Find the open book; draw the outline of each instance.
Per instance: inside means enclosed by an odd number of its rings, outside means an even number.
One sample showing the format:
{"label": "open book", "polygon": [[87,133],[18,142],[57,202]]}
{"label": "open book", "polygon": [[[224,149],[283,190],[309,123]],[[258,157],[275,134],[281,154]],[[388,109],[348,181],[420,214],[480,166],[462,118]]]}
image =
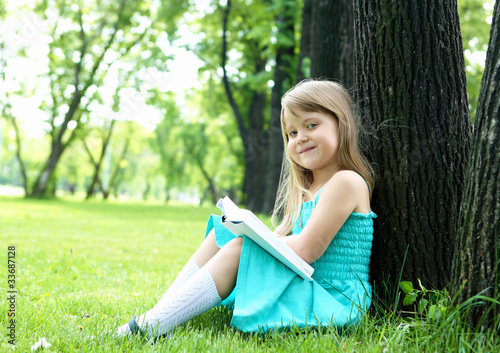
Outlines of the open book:
{"label": "open book", "polygon": [[314,270],[310,265],[301,258],[287,245],[283,242],[261,221],[249,210],[240,209],[228,196],[218,201],[217,207],[222,210],[222,224],[232,233],[236,236],[244,235],[249,238],[286,266],[303,278],[310,281],[312,280],[311,276]]}

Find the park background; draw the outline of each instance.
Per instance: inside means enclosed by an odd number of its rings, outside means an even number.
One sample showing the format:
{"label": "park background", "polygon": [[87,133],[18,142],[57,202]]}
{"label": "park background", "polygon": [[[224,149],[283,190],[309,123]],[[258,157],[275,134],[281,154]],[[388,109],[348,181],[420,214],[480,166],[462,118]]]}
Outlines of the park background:
{"label": "park background", "polygon": [[[457,244],[467,236],[459,206],[466,201],[464,188],[472,173],[467,168],[480,92],[495,2],[475,0],[406,2],[396,5],[341,1],[125,1],[116,2],[41,1],[1,2],[0,13],[2,37],[0,41],[0,170],[1,238],[18,248],[19,305],[32,315],[44,308],[33,324],[20,321],[18,335],[22,347],[51,332],[59,350],[66,344],[80,347],[77,338],[62,338],[54,334],[69,331],[83,334],[119,323],[154,302],[203,237],[205,221],[218,198],[226,194],[267,218],[272,208],[282,159],[282,143],[279,128],[279,98],[295,83],[306,77],[323,77],[343,82],[353,95],[369,137],[374,137],[392,150],[373,149],[373,139],[367,138],[364,150],[377,167],[378,189],[374,190],[374,209],[385,222],[376,225],[380,240],[375,249],[391,249],[373,263],[379,284],[378,312],[405,312],[402,296],[407,296],[407,304],[419,303],[420,315],[428,308],[448,309],[448,300],[461,304],[491,286],[486,279],[457,301],[457,292],[468,269],[461,269]],[[465,339],[465,346],[489,348],[488,327],[498,327],[498,315],[486,320],[461,318],[461,328],[487,335]],[[65,317],[46,329],[49,307]],[[255,344],[257,349],[265,348],[269,341],[241,341],[238,349]],[[433,224],[426,219],[436,214],[447,222]],[[330,345],[331,332],[315,343]],[[106,297],[101,308],[88,299]],[[206,335],[228,333],[222,326]],[[434,289],[443,299],[428,300]],[[417,198],[400,191],[401,186],[413,191]],[[432,199],[429,194],[444,195],[444,201]],[[382,155],[392,155],[396,161],[383,161]],[[497,288],[485,296],[497,299]],[[435,175],[416,177],[418,170]],[[451,104],[440,97],[457,97]],[[65,288],[70,272],[74,282]],[[382,334],[373,344],[388,340]],[[55,293],[65,293],[57,302]],[[454,295],[442,294],[445,287]],[[430,112],[417,105],[429,105]],[[125,303],[112,308],[114,301]],[[489,223],[498,224],[498,216]]]}

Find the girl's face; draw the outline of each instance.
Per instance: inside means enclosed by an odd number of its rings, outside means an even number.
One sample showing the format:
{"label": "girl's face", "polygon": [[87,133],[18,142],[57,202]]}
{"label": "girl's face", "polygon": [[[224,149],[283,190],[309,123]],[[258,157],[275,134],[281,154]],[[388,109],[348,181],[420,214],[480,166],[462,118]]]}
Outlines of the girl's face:
{"label": "girl's face", "polygon": [[339,144],[338,125],[338,121],[332,114],[319,111],[315,112],[298,111],[298,116],[294,116],[286,113],[284,117],[284,121],[286,128],[286,134],[288,139],[287,146],[287,150],[293,161],[303,168],[316,172],[333,172],[338,169],[337,160],[337,153]]}

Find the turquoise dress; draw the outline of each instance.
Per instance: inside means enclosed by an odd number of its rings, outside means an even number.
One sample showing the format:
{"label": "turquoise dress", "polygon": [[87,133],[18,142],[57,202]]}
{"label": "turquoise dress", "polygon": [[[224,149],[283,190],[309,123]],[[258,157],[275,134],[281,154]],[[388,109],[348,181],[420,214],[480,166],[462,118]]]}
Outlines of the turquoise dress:
{"label": "turquoise dress", "polygon": [[[369,266],[373,235],[373,220],[377,216],[371,212],[367,214],[352,213],[336,235],[322,256],[310,265],[315,269],[312,281],[306,281],[294,273],[248,238],[244,237],[236,285],[230,296],[221,303],[234,311],[231,325],[244,332],[264,332],[289,328],[293,326],[304,327],[333,325],[341,328],[358,322],[371,305],[372,290],[369,281]],[[212,215],[208,222],[206,235],[214,228],[217,245],[221,247],[236,237],[221,224],[220,216]],[[313,201],[303,202],[299,220],[293,228],[292,233],[299,234],[311,216],[313,205]]]}

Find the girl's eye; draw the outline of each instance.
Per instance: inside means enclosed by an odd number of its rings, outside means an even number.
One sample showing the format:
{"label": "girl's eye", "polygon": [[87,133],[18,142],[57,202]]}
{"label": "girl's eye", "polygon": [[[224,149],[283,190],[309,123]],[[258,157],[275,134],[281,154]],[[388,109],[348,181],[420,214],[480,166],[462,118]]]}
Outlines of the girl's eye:
{"label": "girl's eye", "polygon": [[297,132],[298,131],[290,131],[289,134],[290,137],[292,137],[296,136]]}
{"label": "girl's eye", "polygon": [[316,127],[318,124],[316,123],[311,123],[307,125],[308,130],[309,129],[312,129]]}

